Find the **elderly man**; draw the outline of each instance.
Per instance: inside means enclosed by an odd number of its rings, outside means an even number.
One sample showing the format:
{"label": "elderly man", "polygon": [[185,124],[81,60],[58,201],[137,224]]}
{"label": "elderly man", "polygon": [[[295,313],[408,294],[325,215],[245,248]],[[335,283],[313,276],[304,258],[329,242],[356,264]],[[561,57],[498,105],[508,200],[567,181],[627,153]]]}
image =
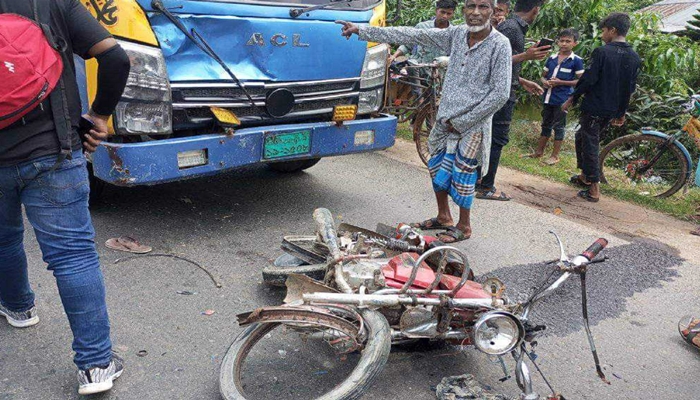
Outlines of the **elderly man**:
{"label": "elderly man", "polygon": [[[419,29],[404,27],[382,28],[356,25],[348,22],[338,21],[343,26],[341,34],[349,39],[354,32],[363,40],[398,44],[438,46],[452,55],[446,74],[436,123],[429,137],[429,147],[432,155],[429,166],[438,207],[438,216],[415,225],[423,229],[447,229],[438,237],[442,242],[451,243],[467,239],[471,236],[470,211],[474,196],[478,165],[482,165],[484,171],[488,170],[491,139],[491,124],[493,114],[503,106],[509,98],[512,72],[511,63],[511,48],[507,38],[492,28],[491,20],[496,0],[466,0],[463,11],[466,24],[442,29]],[[458,223],[455,227],[448,203],[449,195],[461,209]]]}

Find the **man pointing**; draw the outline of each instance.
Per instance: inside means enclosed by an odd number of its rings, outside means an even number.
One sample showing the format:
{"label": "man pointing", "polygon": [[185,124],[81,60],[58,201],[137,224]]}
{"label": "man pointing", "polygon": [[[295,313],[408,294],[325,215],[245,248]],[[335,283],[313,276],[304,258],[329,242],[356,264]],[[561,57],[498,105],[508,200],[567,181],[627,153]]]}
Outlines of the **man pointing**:
{"label": "man pointing", "polygon": [[[491,124],[493,114],[505,104],[509,97],[512,71],[511,48],[508,40],[493,28],[490,21],[495,8],[495,0],[466,0],[463,9],[466,25],[452,26],[445,29],[418,29],[406,27],[383,28],[357,25],[343,21],[336,22],[343,25],[342,35],[349,38],[356,33],[361,40],[409,45],[436,46],[451,55],[443,87],[441,100],[435,124],[429,136],[429,147],[431,154],[429,167],[438,207],[438,216],[413,225],[425,229],[446,229],[438,238],[446,244],[468,239],[471,235],[470,211],[474,197],[477,178],[476,167],[481,165],[484,172],[488,167],[491,139]],[[448,195],[460,207],[459,221],[455,227],[449,206]]]}

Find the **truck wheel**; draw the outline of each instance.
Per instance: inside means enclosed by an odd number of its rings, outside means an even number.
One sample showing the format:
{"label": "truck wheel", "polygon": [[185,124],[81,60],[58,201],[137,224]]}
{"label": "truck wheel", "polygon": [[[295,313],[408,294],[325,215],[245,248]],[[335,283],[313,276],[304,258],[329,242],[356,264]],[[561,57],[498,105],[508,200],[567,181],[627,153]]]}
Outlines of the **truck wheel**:
{"label": "truck wheel", "polygon": [[95,176],[93,170],[92,163],[88,162],[87,165],[89,180],[90,191],[89,198],[89,204],[92,205],[98,203],[101,199],[107,184]]}
{"label": "truck wheel", "polygon": [[277,172],[288,173],[292,173],[301,171],[309,168],[315,165],[319,162],[321,158],[311,158],[313,159],[296,160],[292,161],[278,162],[268,164],[269,168]]}

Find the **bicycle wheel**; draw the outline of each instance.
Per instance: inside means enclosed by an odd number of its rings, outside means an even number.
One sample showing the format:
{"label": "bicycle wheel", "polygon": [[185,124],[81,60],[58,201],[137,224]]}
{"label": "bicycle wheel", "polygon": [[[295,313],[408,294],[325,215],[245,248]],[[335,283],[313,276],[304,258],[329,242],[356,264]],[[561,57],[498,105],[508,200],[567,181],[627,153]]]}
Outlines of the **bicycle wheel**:
{"label": "bicycle wheel", "polygon": [[[385,318],[379,312],[367,310],[356,311],[352,308],[325,306],[321,310],[317,307],[275,307],[263,310],[269,311],[261,320],[266,322],[254,323],[240,334],[229,348],[222,363],[220,375],[220,392],[225,400],[281,399],[351,400],[359,398],[367,387],[374,381],[385,365],[389,355],[391,345],[390,328]],[[355,350],[363,348],[361,352]]]}
{"label": "bicycle wheel", "polygon": [[427,166],[430,158],[430,153],[428,147],[428,140],[430,132],[434,125],[438,107],[430,103],[428,103],[419,110],[413,124],[413,138],[419,155],[423,163]]}
{"label": "bicycle wheel", "polygon": [[688,167],[686,158],[682,151],[677,146],[672,144],[664,147],[665,139],[657,136],[644,134],[637,134],[624,136],[614,140],[604,147],[600,155],[601,171],[601,182],[606,183],[613,188],[633,190],[641,194],[662,198],[670,196],[677,192],[686,182]]}

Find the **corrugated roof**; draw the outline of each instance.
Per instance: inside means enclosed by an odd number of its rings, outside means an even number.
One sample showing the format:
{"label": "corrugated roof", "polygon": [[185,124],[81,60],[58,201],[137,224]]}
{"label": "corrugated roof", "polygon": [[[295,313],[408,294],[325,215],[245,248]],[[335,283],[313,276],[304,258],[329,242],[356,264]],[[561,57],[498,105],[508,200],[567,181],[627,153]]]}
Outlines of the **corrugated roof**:
{"label": "corrugated roof", "polygon": [[700,1],[696,0],[665,0],[642,9],[637,12],[653,12],[662,16],[662,26],[661,30],[664,32],[676,32],[686,29],[688,21],[692,20],[694,15],[700,12]]}

